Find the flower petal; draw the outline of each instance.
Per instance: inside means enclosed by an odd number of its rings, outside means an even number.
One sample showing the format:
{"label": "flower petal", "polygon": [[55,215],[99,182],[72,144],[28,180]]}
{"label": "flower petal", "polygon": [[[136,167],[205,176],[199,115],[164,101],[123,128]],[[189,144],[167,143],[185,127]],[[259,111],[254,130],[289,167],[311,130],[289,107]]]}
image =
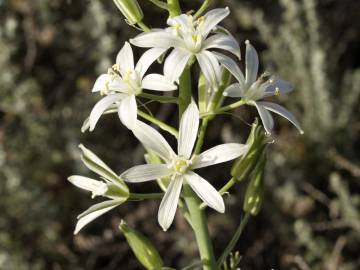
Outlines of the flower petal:
{"label": "flower petal", "polygon": [[266,97],[278,94],[286,94],[290,93],[293,89],[293,87],[290,82],[284,80],[278,79],[277,79],[272,83],[270,83],[268,87],[266,87],[264,95]]}
{"label": "flower petal", "polygon": [[215,34],[208,38],[204,43],[204,49],[210,49],[210,48],[227,50],[228,51],[232,53],[240,59],[241,55],[240,54],[240,49],[239,45],[235,39],[231,36],[229,36],[225,34]]}
{"label": "flower petal", "polygon": [[98,102],[96,104],[93,108],[90,114],[89,119],[89,124],[90,126],[89,131],[93,131],[99,119],[106,109],[114,103],[122,99],[127,95],[122,94],[118,93],[120,94],[111,94],[103,98]]}
{"label": "flower petal", "polygon": [[158,213],[158,221],[163,230],[165,231],[169,228],[173,221],[176,211],[182,186],[183,180],[182,176],[176,178],[172,180],[171,181],[161,202]]}
{"label": "flower petal", "polygon": [[235,83],[230,85],[224,90],[223,94],[224,96],[235,97],[243,97],[244,93],[243,89],[240,85],[239,83]]}
{"label": "flower petal", "polygon": [[172,173],[172,170],[168,168],[168,166],[164,164],[143,164],[145,165],[141,165],[135,166],[127,170],[119,176],[123,181],[128,182],[135,183],[148,181],[157,179],[168,176]]}
{"label": "flower petal", "polygon": [[213,52],[213,53],[217,58],[220,63],[233,75],[240,84],[242,86],[246,85],[245,84],[245,78],[242,72],[236,62],[229,57],[222,54],[221,53]]}
{"label": "flower petal", "polygon": [[187,182],[198,196],[199,196],[200,199],[210,207],[221,213],[225,213],[225,207],[223,199],[219,192],[207,181],[201,177],[197,174],[191,171],[190,171],[186,173],[185,178]]}
{"label": "flower petal", "polygon": [[246,66],[246,82],[247,86],[249,86],[255,82],[257,78],[259,62],[258,55],[256,51],[249,41],[248,40],[244,43],[246,43],[246,54],[245,58]]}
{"label": "flower petal", "polygon": [[135,126],[134,126],[132,131],[139,141],[143,144],[145,148],[148,148],[153,151],[166,161],[168,161],[173,157],[176,155],[170,146],[161,134],[156,130],[150,126],[140,121],[137,121]]}
{"label": "flower petal", "polygon": [[183,42],[180,38],[176,36],[171,33],[169,33],[164,30],[155,30],[157,31],[153,31],[140,34],[134,38],[129,40],[134,46],[150,48],[152,47],[159,48],[165,48],[167,49],[171,47],[180,47]]}
{"label": "flower petal", "polygon": [[265,130],[267,134],[271,134],[272,128],[273,130],[274,123],[273,119],[270,113],[258,102],[252,102],[251,104],[255,106],[256,106],[257,109],[263,124]]}
{"label": "flower petal", "polygon": [[164,53],[166,52],[167,48],[152,48],[143,53],[136,65],[135,70],[140,74],[140,78],[142,78],[147,70],[148,70],[149,66]]}
{"label": "flower petal", "polygon": [[120,200],[110,200],[99,203],[92,206],[78,216],[78,221],[75,228],[74,234],[77,234],[82,228],[95,219],[100,216],[111,210],[125,201],[127,199],[122,199]]}
{"label": "flower petal", "polygon": [[244,144],[232,143],[228,143],[226,144],[222,144],[209,149],[198,155],[194,159],[191,168],[194,169],[205,167],[220,163],[229,161],[234,159],[246,153],[248,146]]}
{"label": "flower petal", "polygon": [[298,129],[301,134],[305,133],[304,132],[300,126],[300,124],[292,113],[287,110],[283,107],[277,104],[270,102],[258,102],[258,104],[259,104],[265,108],[267,110],[269,110],[275,113],[280,115],[288,120]]}
{"label": "flower petal", "polygon": [[191,54],[187,51],[181,48],[175,48],[169,55],[166,59],[164,65],[164,75],[171,81],[177,81],[180,76],[185,68],[186,65],[191,56]]}
{"label": "flower petal", "polygon": [[158,74],[149,74],[143,78],[142,83],[142,87],[143,89],[147,89],[161,91],[172,91],[177,89],[177,86],[171,81],[166,77],[162,75]]}
{"label": "flower petal", "polygon": [[191,155],[196,139],[199,125],[199,111],[194,101],[192,101],[184,112],[181,118],[179,128],[178,151],[178,155],[179,155],[187,159],[189,159]]}
{"label": "flower petal", "polygon": [[96,80],[92,89],[92,92],[97,92],[106,90],[106,82],[107,84],[110,80],[111,75],[110,77],[108,74],[101,74]]}
{"label": "flower petal", "polygon": [[124,45],[122,48],[119,52],[116,58],[116,64],[120,67],[120,71],[123,76],[125,75],[125,73],[131,70],[134,70],[134,58],[132,49],[129,43],[127,42],[126,41]]}
{"label": "flower petal", "polygon": [[211,10],[208,12],[203,16],[205,19],[202,26],[201,30],[201,34],[205,37],[209,34],[214,27],[226,17],[228,16],[230,12],[228,7],[224,8],[219,8]]}
{"label": "flower petal", "polygon": [[104,186],[105,185],[106,187],[106,183],[90,178],[78,175],[73,175],[69,177],[68,176],[68,180],[74,185],[80,188],[91,192],[100,188]]}
{"label": "flower petal", "polygon": [[118,114],[121,121],[125,126],[131,130],[135,124],[136,123],[137,115],[137,107],[135,95],[130,95],[121,100],[121,101],[119,105]]}
{"label": "flower petal", "polygon": [[200,53],[196,54],[196,57],[199,63],[202,72],[207,80],[211,85],[216,86],[219,84],[221,75],[221,71],[219,63],[217,59],[214,54],[206,50],[205,50]]}

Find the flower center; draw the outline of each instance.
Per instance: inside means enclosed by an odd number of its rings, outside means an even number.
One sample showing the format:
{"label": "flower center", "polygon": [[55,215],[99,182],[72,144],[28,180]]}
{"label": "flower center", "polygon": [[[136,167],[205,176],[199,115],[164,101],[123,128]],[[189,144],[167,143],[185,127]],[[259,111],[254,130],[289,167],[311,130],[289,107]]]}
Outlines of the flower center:
{"label": "flower center", "polygon": [[180,174],[184,174],[187,170],[190,165],[191,165],[191,161],[189,160],[184,159],[180,158],[176,158],[178,159],[174,160],[173,165],[172,167],[175,173]]}
{"label": "flower center", "polygon": [[136,71],[132,70],[128,70],[123,77],[123,82],[128,85],[130,90],[128,94],[131,95],[137,95],[141,93],[142,91],[141,85],[140,82],[139,77]]}

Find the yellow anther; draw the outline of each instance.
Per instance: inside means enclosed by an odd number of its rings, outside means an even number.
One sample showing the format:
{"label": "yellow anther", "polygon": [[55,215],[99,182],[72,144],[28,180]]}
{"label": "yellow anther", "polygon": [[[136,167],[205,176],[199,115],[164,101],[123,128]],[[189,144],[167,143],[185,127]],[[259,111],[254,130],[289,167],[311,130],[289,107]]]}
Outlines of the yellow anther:
{"label": "yellow anther", "polygon": [[275,89],[275,95],[278,96],[281,94],[280,90],[277,86]]}
{"label": "yellow anther", "polygon": [[112,70],[119,72],[120,70],[120,68],[118,64],[115,64],[112,66]]}

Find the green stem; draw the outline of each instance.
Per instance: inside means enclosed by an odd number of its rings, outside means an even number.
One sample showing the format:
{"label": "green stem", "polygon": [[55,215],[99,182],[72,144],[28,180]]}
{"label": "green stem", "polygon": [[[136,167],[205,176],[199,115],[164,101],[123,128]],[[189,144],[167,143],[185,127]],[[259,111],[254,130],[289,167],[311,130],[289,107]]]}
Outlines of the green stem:
{"label": "green stem", "polygon": [[139,193],[130,193],[129,199],[132,200],[137,200],[154,199],[161,199],[164,195],[164,193],[147,193],[143,194]]}
{"label": "green stem", "polygon": [[202,121],[199,132],[196,145],[195,147],[194,154],[199,154],[201,150],[204,140],[208,124],[209,120],[209,118],[204,118]]}
{"label": "green stem", "polygon": [[221,255],[217,262],[217,266],[220,268],[223,263],[226,259],[229,254],[234,248],[242,233],[245,227],[249,220],[250,216],[251,215],[247,212],[243,218],[242,219],[234,235]]}
{"label": "green stem", "polygon": [[197,12],[195,13],[194,18],[195,19],[199,17],[208,7],[211,4],[212,0],[205,0]]}
{"label": "green stem", "polygon": [[167,3],[170,17],[174,17],[180,15],[181,13],[180,4],[179,6],[179,1],[177,0],[167,0]]}
{"label": "green stem", "polygon": [[146,24],[141,21],[140,21],[136,23],[138,24],[138,26],[145,32],[149,32],[150,30],[150,29]]}
{"label": "green stem", "polygon": [[207,118],[214,115],[221,113],[226,112],[230,110],[235,109],[243,105],[247,104],[246,101],[242,100],[240,100],[236,102],[220,108],[213,111],[211,111],[204,113],[200,114],[200,117],[203,118]]}
{"label": "green stem", "polygon": [[181,116],[186,109],[189,104],[190,104],[192,96],[191,89],[191,67],[187,66],[184,70],[179,80],[180,85],[179,86],[179,94],[178,98],[179,110],[179,116]]}
{"label": "green stem", "polygon": [[217,269],[216,264],[214,253],[212,245],[210,238],[205,215],[204,211],[199,208],[200,203],[201,203],[197,196],[186,183],[184,186],[184,199],[188,208],[191,220],[192,227],[194,231],[196,239],[200,254],[201,260],[203,264],[203,270],[212,270]]}
{"label": "green stem", "polygon": [[178,99],[177,97],[163,96],[157,95],[146,93],[142,92],[144,93],[139,94],[140,97],[152,100],[163,103],[173,103],[177,104],[178,103]]}
{"label": "green stem", "polygon": [[167,4],[159,0],[148,0],[151,2],[155,5],[159,7],[160,8],[167,10],[168,10],[168,8]]}
{"label": "green stem", "polygon": [[140,110],[137,111],[137,112],[139,116],[143,118],[156,125],[163,130],[166,131],[175,137],[178,138],[178,131],[174,128],[155,118],[144,112]]}

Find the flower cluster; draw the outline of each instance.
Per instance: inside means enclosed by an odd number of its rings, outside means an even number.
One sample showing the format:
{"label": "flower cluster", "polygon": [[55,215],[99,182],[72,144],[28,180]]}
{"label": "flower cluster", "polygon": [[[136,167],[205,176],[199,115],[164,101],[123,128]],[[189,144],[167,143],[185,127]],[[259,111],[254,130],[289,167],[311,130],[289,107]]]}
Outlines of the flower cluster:
{"label": "flower cluster", "polygon": [[[200,120],[203,118],[193,97],[181,116],[177,130],[148,115],[147,119],[165,130],[175,130],[172,134],[177,136],[177,152],[174,151],[162,135],[153,127],[137,118],[139,113],[137,103],[139,97],[160,100],[161,95],[149,95],[143,90],[166,91],[178,90],[179,80],[185,70],[197,62],[206,81],[206,91],[220,94],[211,113],[215,116],[225,97],[240,98],[240,102],[234,104],[255,106],[267,133],[271,134],[274,125],[274,121],[269,111],[276,113],[286,118],[302,132],[299,124],[293,115],[280,105],[262,100],[267,97],[290,93],[293,89],[291,84],[268,74],[258,75],[259,60],[257,52],[250,43],[246,40],[245,69],[245,77],[237,63],[240,59],[240,46],[233,36],[225,29],[217,25],[229,14],[229,8],[217,8],[198,18],[188,14],[182,14],[168,19],[166,28],[147,31],[126,42],[118,54],[114,65],[108,69],[108,72],[100,75],[93,86],[92,92],[105,96],[97,102],[83,128],[93,131],[102,114],[117,111],[121,121],[143,145],[146,150],[155,154],[161,161],[157,164],[137,165],[118,175],[113,171],[91,151],[82,146],[84,164],[100,176],[101,181],[81,176],[70,176],[69,181],[78,187],[92,192],[92,196],[102,196],[111,200],[96,204],[80,215],[75,233],[94,219],[126,201],[131,195],[125,183],[136,183],[162,179],[169,179],[164,186],[164,191],[158,214],[158,222],[165,231],[169,228],[174,218],[184,185],[188,185],[204,204],[221,213],[226,210],[222,194],[193,170],[233,160],[245,154],[249,148],[247,144],[234,143],[220,144],[201,153],[194,152],[194,146],[197,140]],[[163,74],[146,74],[149,68],[158,59],[164,59]],[[135,65],[131,44],[147,49]],[[221,89],[222,75],[227,72],[237,81]],[[226,51],[234,55],[235,60],[225,54]]]}

